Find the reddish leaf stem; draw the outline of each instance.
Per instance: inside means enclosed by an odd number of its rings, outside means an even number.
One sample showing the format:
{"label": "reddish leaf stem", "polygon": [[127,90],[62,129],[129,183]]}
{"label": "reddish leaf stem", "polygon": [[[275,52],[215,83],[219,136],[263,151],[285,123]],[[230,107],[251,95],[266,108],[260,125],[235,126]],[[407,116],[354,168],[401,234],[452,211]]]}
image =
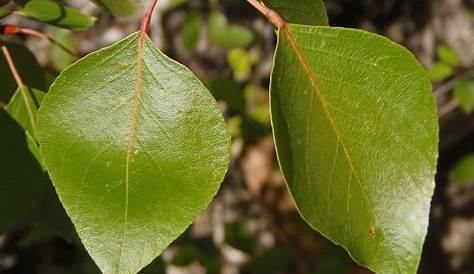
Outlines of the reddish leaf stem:
{"label": "reddish leaf stem", "polygon": [[2,26],[2,34],[8,35],[12,35],[23,34],[32,36],[37,37],[41,39],[46,40],[51,43],[56,45],[70,55],[74,57],[79,58],[80,56],[69,49],[64,45],[58,41],[51,37],[41,32],[32,29],[24,28],[14,25],[9,24]]}
{"label": "reddish leaf stem", "polygon": [[158,1],[159,0],[152,0],[145,14],[141,24],[140,31],[140,39],[142,42],[144,38],[147,33],[151,20],[152,15]]}
{"label": "reddish leaf stem", "polygon": [[286,27],[286,23],[282,17],[275,11],[267,7],[262,1],[256,0],[246,0],[259,11],[274,25],[278,28],[285,29]]}

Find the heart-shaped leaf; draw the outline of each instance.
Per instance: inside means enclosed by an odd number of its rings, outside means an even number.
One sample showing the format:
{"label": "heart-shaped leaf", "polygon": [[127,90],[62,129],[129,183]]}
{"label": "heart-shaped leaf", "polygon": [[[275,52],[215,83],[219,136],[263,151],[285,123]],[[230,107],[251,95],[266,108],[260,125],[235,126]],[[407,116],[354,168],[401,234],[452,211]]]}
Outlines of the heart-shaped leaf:
{"label": "heart-shaped leaf", "polygon": [[40,166],[28,150],[25,132],[3,108],[0,108],[0,174],[2,174],[2,179],[0,182],[0,233],[4,232],[10,228],[31,209],[44,184],[44,175]]}
{"label": "heart-shaped leaf", "polygon": [[34,0],[27,3],[22,11],[22,14],[33,19],[50,24],[56,26],[73,30],[84,30],[92,26],[95,22],[96,18],[88,16],[84,14],[78,10],[68,7],[66,7],[56,2],[47,0]]}
{"label": "heart-shaped leaf", "polygon": [[356,261],[378,273],[416,273],[427,228],[431,196],[433,192],[437,155],[438,126],[435,101],[432,95],[430,80],[423,68],[407,50],[380,36],[357,30],[297,25],[289,25],[287,29],[280,29],[271,86],[271,109],[274,134],[280,165],[287,183],[302,216],[309,224],[333,241],[347,249]]}
{"label": "heart-shaped leaf", "polygon": [[216,193],[227,169],[230,155],[230,141],[220,109],[211,95],[189,70],[162,54],[151,42],[147,36],[140,37],[137,33],[107,48],[89,55],[66,69],[54,82],[44,100],[38,115],[39,140],[43,157],[60,199],[72,221],[85,247],[104,273],[136,273],[156,257],[191,224],[194,219],[208,204]]}
{"label": "heart-shaped leaf", "polygon": [[298,0],[298,3],[296,5],[294,0],[264,0],[266,5],[280,14],[286,22],[290,23],[308,25],[315,25],[328,26],[328,19],[324,3],[322,0]]}

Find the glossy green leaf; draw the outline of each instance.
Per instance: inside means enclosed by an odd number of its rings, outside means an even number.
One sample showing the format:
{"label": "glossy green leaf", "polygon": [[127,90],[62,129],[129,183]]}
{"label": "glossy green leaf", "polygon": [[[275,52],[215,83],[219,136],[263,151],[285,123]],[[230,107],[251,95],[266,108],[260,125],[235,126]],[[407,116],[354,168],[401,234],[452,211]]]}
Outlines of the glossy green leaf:
{"label": "glossy green leaf", "polygon": [[356,261],[378,273],[415,274],[418,265],[427,228],[431,196],[433,191],[436,166],[438,133],[436,107],[429,78],[422,67],[410,52],[383,37],[362,31],[349,29],[290,25],[289,32],[298,50],[291,46],[289,38],[280,30],[271,83],[271,112],[278,158],[286,181],[302,216],[311,226],[336,243],[347,249]]}
{"label": "glossy green leaf", "polygon": [[139,35],[136,33],[109,47],[89,55],[66,69],[52,85],[39,111],[38,118],[39,139],[43,157],[58,194],[84,245],[103,273],[136,273],[156,257],[189,226],[196,216],[206,207],[218,190],[228,166],[230,150],[230,141],[220,109],[211,95],[189,70],[164,55],[145,36],[142,55],[140,54]]}
{"label": "glossy green leaf", "polygon": [[208,26],[207,28],[208,38],[210,42],[220,47],[228,49],[232,48],[241,47],[245,47],[251,44],[254,40],[254,35],[250,30],[243,26],[229,23],[227,17],[222,13],[217,11],[213,11],[209,17]]}
{"label": "glossy green leaf", "polygon": [[35,200],[40,193],[43,185],[44,175],[39,165],[29,151],[24,131],[4,109],[0,108],[0,174],[2,174],[2,178],[0,182],[0,234],[12,227],[16,222],[26,215],[33,206]]}
{"label": "glossy green leaf", "polygon": [[474,109],[474,80],[460,79],[457,82],[453,92],[453,94],[456,99],[459,103],[460,106],[465,113],[471,113]]}
{"label": "glossy green leaf", "polygon": [[125,16],[133,14],[137,9],[138,5],[136,1],[134,0],[90,0],[93,2],[106,10],[110,13],[116,16]]}
{"label": "glossy green leaf", "polygon": [[78,10],[68,7],[66,7],[57,2],[45,0],[34,0],[27,3],[22,11],[23,15],[36,20],[56,26],[73,30],[83,30],[87,29],[93,25],[96,19],[96,18],[89,16],[84,14]]}
{"label": "glossy green leaf", "polygon": [[[47,90],[48,86],[43,72],[35,57],[24,45],[10,42],[5,42],[4,44],[8,49],[23,81],[29,87],[41,90]],[[8,102],[17,89],[17,84],[11,72],[7,62],[3,54],[0,53],[0,101]]]}
{"label": "glossy green leaf", "polygon": [[284,20],[290,23],[298,24],[311,25],[315,25],[328,26],[328,19],[324,3],[322,0],[298,0],[297,4],[295,4],[295,0],[264,0],[265,4],[276,11],[282,16]]}
{"label": "glossy green leaf", "polygon": [[456,165],[452,171],[450,173],[449,177],[452,181],[460,183],[474,182],[474,154],[470,154],[463,159],[458,163]]}

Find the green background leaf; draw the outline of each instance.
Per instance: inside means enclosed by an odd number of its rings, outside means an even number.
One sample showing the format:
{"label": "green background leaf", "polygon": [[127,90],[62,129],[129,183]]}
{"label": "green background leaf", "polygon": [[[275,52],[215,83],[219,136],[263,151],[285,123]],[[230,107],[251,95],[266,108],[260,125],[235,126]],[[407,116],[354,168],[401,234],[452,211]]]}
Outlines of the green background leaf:
{"label": "green background leaf", "polygon": [[194,50],[199,42],[200,34],[200,28],[201,24],[199,12],[193,10],[187,15],[180,29],[179,34],[181,41],[183,47],[187,50]]}
{"label": "green background leaf", "polygon": [[458,101],[461,108],[465,113],[471,113],[474,109],[474,80],[469,80],[461,78],[456,83],[456,85],[454,89],[453,94],[457,101]]}
{"label": "green background leaf", "polygon": [[250,30],[243,26],[235,24],[230,24],[227,19],[225,14],[218,11],[214,11],[210,14],[207,28],[208,38],[210,42],[220,47],[228,49],[239,47],[244,47],[250,45],[254,40],[254,35]]}
{"label": "green background leaf", "polygon": [[136,10],[138,6],[136,1],[134,0],[90,0],[106,10],[110,13],[116,16],[125,16],[133,14]]}
{"label": "green background leaf", "polygon": [[[65,69],[69,65],[73,63],[73,62],[77,60],[75,56],[73,56],[59,46],[53,43],[52,42],[49,46],[48,50],[51,60],[53,67],[59,72]],[[77,54],[77,46],[76,42],[74,38],[73,32],[67,30],[61,29],[56,29],[52,32],[51,37],[61,44],[71,52]]]}
{"label": "green background leaf", "polygon": [[442,81],[452,76],[453,72],[453,68],[449,65],[441,62],[433,64],[430,68],[429,71],[430,78],[434,81]]}
{"label": "green background leaf", "polygon": [[44,181],[45,188],[41,196],[37,201],[31,215],[33,221],[42,228],[55,234],[61,237],[65,240],[71,242],[75,233],[74,227],[66,213],[56,193],[51,180]]}
{"label": "green background leaf", "polygon": [[35,200],[40,193],[43,185],[44,175],[41,168],[34,158],[28,150],[26,136],[24,131],[3,108],[0,108],[0,174],[2,174],[2,178],[0,182],[0,234],[11,228],[16,222],[26,215],[33,206]]}
{"label": "green background leaf", "polygon": [[[8,113],[16,120],[18,124],[22,126],[30,135],[34,139],[36,139],[36,115],[39,107],[45,95],[45,92],[36,89],[32,89],[27,87],[23,87],[23,91],[19,89],[17,90],[9,103],[5,108]],[[30,110],[27,110],[29,106]]]}
{"label": "green background leaf", "polygon": [[97,18],[95,18],[84,14],[78,10],[68,7],[66,7],[58,3],[53,1],[43,0],[34,0],[27,3],[22,11],[22,14],[30,18],[46,23],[56,26],[73,30],[84,30],[92,26]]}
{"label": "green background leaf", "polygon": [[411,53],[385,38],[362,31],[348,29],[292,25],[288,28],[308,65],[306,70],[286,37],[280,30],[271,84],[271,109],[275,140],[281,169],[302,216],[309,224],[331,240],[347,249],[356,261],[378,273],[416,273],[427,228],[431,196],[433,192],[436,166],[438,133],[436,107],[430,81],[424,70]]}
{"label": "green background leaf", "polygon": [[474,154],[470,154],[460,161],[451,172],[449,176],[450,180],[460,183],[474,182]]}
{"label": "green background leaf", "polygon": [[443,63],[453,66],[455,66],[459,64],[459,58],[455,51],[452,49],[448,47],[444,46],[440,46],[437,50],[437,52],[438,56]]}
{"label": "green background leaf", "polygon": [[104,273],[135,273],[149,263],[188,227],[197,215],[206,207],[218,190],[228,166],[230,150],[230,141],[220,109],[210,94],[189,70],[164,55],[146,37],[141,68],[138,56],[139,46],[138,34],[134,34],[112,46],[89,55],[68,68],[57,78],[44,100],[38,116],[39,138],[43,157],[58,194],[84,245]]}
{"label": "green background leaf", "polygon": [[298,0],[297,4],[295,4],[295,0],[264,0],[265,4],[279,13],[283,18],[283,19],[289,23],[309,25],[319,25],[326,26],[329,24],[324,3],[322,0]]}

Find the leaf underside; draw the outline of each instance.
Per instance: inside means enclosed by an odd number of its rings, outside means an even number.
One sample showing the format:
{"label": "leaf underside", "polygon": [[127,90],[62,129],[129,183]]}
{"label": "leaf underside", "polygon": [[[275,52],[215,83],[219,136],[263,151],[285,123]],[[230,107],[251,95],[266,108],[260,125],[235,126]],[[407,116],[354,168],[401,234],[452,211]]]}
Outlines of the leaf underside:
{"label": "leaf underside", "polygon": [[[362,31],[336,28],[289,25],[289,36],[280,30],[271,83],[271,109],[274,134],[280,165],[287,183],[302,216],[309,224],[331,240],[347,249],[356,261],[378,273],[416,273],[426,232],[436,167],[438,131],[435,101],[431,92],[431,83],[424,70],[407,50],[382,37]],[[297,50],[292,45],[288,37],[292,37]]]}
{"label": "leaf underside", "polygon": [[51,87],[38,114],[38,128],[42,155],[61,201],[75,226],[79,236],[89,253],[104,273],[136,273],[156,257],[191,224],[194,219],[210,202],[218,189],[228,166],[230,151],[230,140],[219,107],[207,90],[188,69],[166,57],[145,36],[141,53],[139,34],[135,33],[111,46],[87,56],[64,71]]}

